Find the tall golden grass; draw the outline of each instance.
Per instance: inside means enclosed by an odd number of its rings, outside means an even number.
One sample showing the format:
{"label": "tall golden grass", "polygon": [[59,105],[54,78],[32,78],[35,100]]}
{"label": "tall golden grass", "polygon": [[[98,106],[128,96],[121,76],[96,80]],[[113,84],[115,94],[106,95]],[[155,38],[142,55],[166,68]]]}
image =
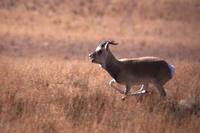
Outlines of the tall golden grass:
{"label": "tall golden grass", "polygon": [[[30,133],[43,132],[47,133],[66,132],[87,132],[98,133],[102,132],[139,133],[198,133],[200,130],[200,85],[199,81],[200,77],[200,61],[199,50],[200,52],[199,7],[200,4],[198,0],[161,0],[157,1],[153,0],[143,0],[139,1],[133,0],[126,0],[97,1],[89,0],[85,1],[53,0],[1,0],[0,3],[0,114],[0,132],[5,133],[19,133],[26,132]],[[99,41],[106,39],[113,39],[120,43],[118,46],[110,48],[117,57],[158,56],[165,59],[176,66],[176,74],[174,78],[166,84],[167,97],[163,99],[159,97],[157,90],[152,86],[150,86],[148,95],[133,97],[128,97],[125,101],[121,101],[121,94],[119,94],[109,87],[108,83],[111,78],[104,70],[88,61],[87,56],[90,51],[94,50]],[[132,90],[137,90],[139,86],[135,86]]]}
{"label": "tall golden grass", "polygon": [[138,97],[130,97],[125,101],[121,101],[121,96],[107,85],[110,78],[105,72],[85,61],[69,61],[50,59],[33,59],[5,58],[1,60],[0,73],[1,78],[0,82],[1,86],[0,93],[1,95],[0,100],[1,132],[141,132],[148,133],[163,132],[199,132],[199,118],[200,114],[199,110],[200,104],[199,77],[200,79],[199,68],[199,64],[192,64],[189,62],[176,62],[177,69],[177,73],[173,80],[167,84],[166,89],[168,95],[166,99],[161,99],[153,86],[150,89],[150,93],[146,95]]}

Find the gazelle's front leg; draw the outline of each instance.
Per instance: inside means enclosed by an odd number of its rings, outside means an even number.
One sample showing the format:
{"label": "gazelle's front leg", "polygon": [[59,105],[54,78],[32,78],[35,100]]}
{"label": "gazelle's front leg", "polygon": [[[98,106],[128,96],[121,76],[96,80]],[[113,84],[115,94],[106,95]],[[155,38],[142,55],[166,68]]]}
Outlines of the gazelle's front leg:
{"label": "gazelle's front leg", "polygon": [[124,91],[125,96],[122,97],[122,100],[125,100],[126,97],[130,95],[127,94],[130,92],[131,86],[130,85],[126,85],[125,92]]}
{"label": "gazelle's front leg", "polygon": [[117,82],[115,81],[117,80],[113,79],[109,82],[109,86],[113,88],[117,91],[121,93],[122,94],[126,93],[122,90],[113,85],[113,84]]}
{"label": "gazelle's front leg", "polygon": [[[122,94],[126,95],[122,97],[122,100],[125,100],[127,96],[131,96],[134,94],[127,94],[130,92],[131,86],[130,85],[126,85],[126,87],[124,91],[114,86],[113,84],[117,82],[115,81],[117,80],[113,79],[109,82],[110,87],[114,88],[116,90]],[[135,95],[136,95],[136,94],[135,93]]]}

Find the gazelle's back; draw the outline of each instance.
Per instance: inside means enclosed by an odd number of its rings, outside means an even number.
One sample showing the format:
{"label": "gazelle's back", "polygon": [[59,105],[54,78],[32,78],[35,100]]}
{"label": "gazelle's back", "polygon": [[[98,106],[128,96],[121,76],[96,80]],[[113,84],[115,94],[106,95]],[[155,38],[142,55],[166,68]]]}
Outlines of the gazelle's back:
{"label": "gazelle's back", "polygon": [[139,79],[144,79],[155,80],[162,83],[163,84],[171,78],[170,71],[169,66],[168,68],[168,63],[162,59],[155,57],[141,57],[141,58],[123,59],[118,60],[121,62],[123,67],[125,70],[127,74],[133,75]]}

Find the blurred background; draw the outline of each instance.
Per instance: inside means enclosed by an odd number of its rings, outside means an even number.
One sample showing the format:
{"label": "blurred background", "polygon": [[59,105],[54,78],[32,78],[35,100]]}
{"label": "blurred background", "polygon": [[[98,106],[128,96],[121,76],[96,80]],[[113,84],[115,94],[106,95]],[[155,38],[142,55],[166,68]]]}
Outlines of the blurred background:
{"label": "blurred background", "polygon": [[89,52],[93,50],[102,40],[109,39],[114,40],[121,43],[115,51],[118,56],[139,56],[152,55],[165,57],[182,58],[187,58],[191,56],[191,53],[195,54],[199,54],[200,18],[200,2],[197,0],[118,0],[112,0],[108,1],[104,0],[77,0],[73,1],[69,0],[0,0],[0,54],[8,56],[30,57],[37,56],[52,56],[67,59],[77,58],[80,59],[85,59]]}

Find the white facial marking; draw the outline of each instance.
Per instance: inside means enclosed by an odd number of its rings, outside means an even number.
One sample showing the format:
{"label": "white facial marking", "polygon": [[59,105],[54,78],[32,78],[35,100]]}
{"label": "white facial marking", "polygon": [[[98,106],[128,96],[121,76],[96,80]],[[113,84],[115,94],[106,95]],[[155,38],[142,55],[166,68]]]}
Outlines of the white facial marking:
{"label": "white facial marking", "polygon": [[98,46],[95,51],[98,51],[102,49],[100,48],[102,47]]}

